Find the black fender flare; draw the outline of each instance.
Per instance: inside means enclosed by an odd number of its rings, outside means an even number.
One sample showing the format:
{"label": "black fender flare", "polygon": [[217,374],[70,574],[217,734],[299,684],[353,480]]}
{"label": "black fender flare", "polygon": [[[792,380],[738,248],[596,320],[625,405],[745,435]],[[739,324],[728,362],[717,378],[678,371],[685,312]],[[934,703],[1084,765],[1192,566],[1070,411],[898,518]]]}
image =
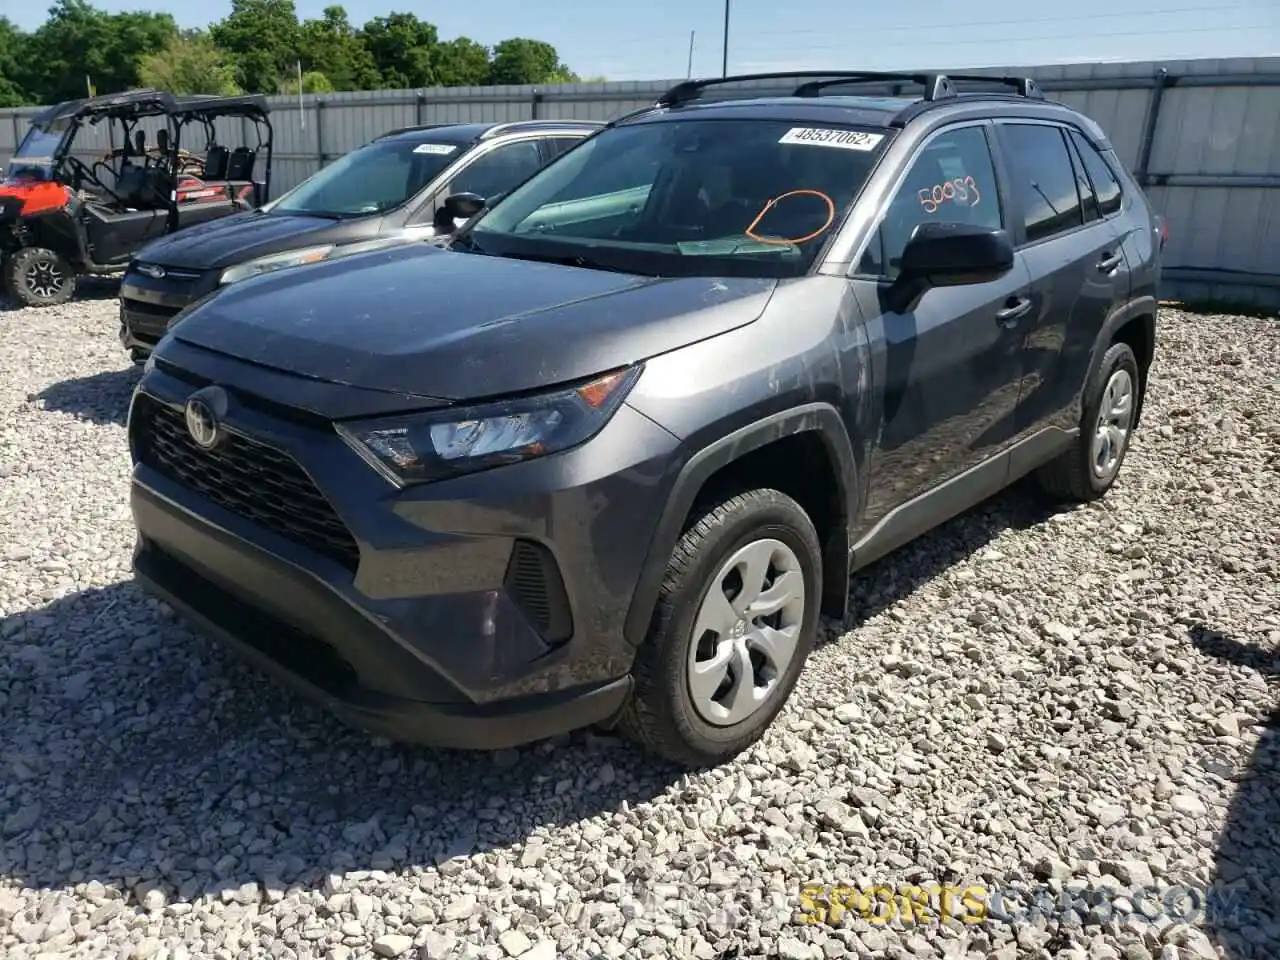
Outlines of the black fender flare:
{"label": "black fender flare", "polygon": [[[702,448],[687,459],[676,478],[654,531],[624,624],[624,637],[635,647],[646,637],[669,558],[683,533],[683,524],[708,479],[724,466],[775,441],[804,432],[815,432],[820,436],[836,468],[836,482],[844,516],[843,529],[836,535],[842,549],[828,551],[834,555],[824,558],[825,564],[839,563],[839,569],[825,570],[826,594],[834,583],[840,583],[839,605],[842,616],[846,605],[849,556],[848,525],[856,498],[857,467],[852,443],[842,417],[835,407],[825,402],[813,402],[779,412],[740,428]],[[824,596],[824,608],[831,599]]]}
{"label": "black fender flare", "polygon": [[[1083,404],[1083,394],[1095,370],[1120,329],[1137,318],[1150,317],[1153,356],[1156,344],[1156,321],[1159,303],[1155,296],[1145,295],[1127,301],[1109,315],[1100,330],[1091,350],[1090,358],[1081,387],[1081,403]],[[1146,381],[1149,375],[1147,370],[1141,369],[1141,374],[1144,380],[1135,412],[1133,425],[1134,429],[1139,425],[1144,405]]]}

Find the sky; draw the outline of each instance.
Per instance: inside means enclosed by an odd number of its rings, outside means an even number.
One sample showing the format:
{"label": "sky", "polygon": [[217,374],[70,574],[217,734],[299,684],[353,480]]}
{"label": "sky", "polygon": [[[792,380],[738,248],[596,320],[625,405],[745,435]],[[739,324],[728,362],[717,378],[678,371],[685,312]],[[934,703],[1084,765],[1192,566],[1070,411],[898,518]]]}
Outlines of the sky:
{"label": "sky", "polygon": [[[953,69],[969,66],[1280,55],[1280,0],[1072,0],[1063,4],[1032,5],[1023,0],[966,0],[962,2],[860,3],[838,0],[806,0],[789,8],[778,0],[731,0],[727,66],[731,73],[802,69]],[[687,76],[692,31],[692,75],[721,75],[723,50],[725,0],[595,0],[473,0],[427,4],[410,0],[347,0],[343,3],[354,25],[399,9],[436,24],[443,39],[464,35],[487,45],[517,35],[551,42],[568,65],[579,74],[617,80],[668,79]],[[140,9],[171,12],[182,26],[204,26],[228,13],[231,0],[94,0],[94,6],[108,10]],[[0,14],[31,30],[44,19],[42,2],[0,0]],[[300,18],[315,17],[334,0],[295,0]]]}

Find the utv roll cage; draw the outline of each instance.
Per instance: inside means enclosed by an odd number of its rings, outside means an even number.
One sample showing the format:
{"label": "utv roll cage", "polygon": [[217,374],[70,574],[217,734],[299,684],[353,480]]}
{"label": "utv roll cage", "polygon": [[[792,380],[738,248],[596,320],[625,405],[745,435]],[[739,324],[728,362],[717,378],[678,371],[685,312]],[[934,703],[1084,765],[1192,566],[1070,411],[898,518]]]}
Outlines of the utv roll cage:
{"label": "utv roll cage", "polygon": [[[217,181],[245,181],[253,183],[258,205],[269,199],[273,146],[273,130],[266,98],[260,95],[224,97],[208,95],[179,97],[163,91],[147,89],[64,102],[43,110],[31,119],[31,129],[49,133],[56,124],[69,120],[50,162],[53,178],[77,189],[87,187],[123,207],[168,207],[169,229],[177,229],[179,197],[174,185],[182,175]],[[110,123],[111,149],[88,165],[73,153],[78,133],[85,127],[95,127],[105,120]],[[256,145],[229,150],[217,142],[216,120],[235,117],[254,125]],[[147,119],[163,117],[166,121],[157,133],[155,148],[148,148],[139,125]],[[203,142],[196,151],[184,147],[184,135],[193,127],[203,131]],[[251,177],[258,156],[266,151],[262,187]],[[115,130],[118,125],[122,136],[121,146],[115,146]]]}

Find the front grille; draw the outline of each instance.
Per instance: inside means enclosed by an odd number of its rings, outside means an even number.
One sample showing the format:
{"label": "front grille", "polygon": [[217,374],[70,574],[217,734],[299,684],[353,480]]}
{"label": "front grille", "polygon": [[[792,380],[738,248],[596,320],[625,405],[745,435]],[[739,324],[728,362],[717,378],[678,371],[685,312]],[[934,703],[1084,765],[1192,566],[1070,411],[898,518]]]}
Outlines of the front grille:
{"label": "front grille", "polygon": [[121,306],[122,321],[130,333],[139,340],[153,344],[159,341],[167,331],[169,324],[180,309],[175,307],[164,307],[122,297]]}
{"label": "front grille", "polygon": [[231,435],[213,451],[202,450],[189,438],[183,413],[141,394],[134,406],[133,420],[138,457],[143,463],[231,512],[252,521],[277,534],[335,560],[353,571],[359,563],[359,548],[348,529],[302,468],[286,453],[240,435]]}

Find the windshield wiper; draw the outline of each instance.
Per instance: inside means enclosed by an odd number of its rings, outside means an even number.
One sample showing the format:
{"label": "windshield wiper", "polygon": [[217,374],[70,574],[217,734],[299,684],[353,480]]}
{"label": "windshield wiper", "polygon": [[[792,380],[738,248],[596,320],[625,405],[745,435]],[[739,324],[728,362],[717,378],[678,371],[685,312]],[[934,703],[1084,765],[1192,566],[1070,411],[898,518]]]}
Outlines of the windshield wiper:
{"label": "windshield wiper", "polygon": [[540,254],[511,252],[499,255],[508,258],[553,263],[609,272],[626,273],[630,274],[636,272],[621,267],[579,254]]}

